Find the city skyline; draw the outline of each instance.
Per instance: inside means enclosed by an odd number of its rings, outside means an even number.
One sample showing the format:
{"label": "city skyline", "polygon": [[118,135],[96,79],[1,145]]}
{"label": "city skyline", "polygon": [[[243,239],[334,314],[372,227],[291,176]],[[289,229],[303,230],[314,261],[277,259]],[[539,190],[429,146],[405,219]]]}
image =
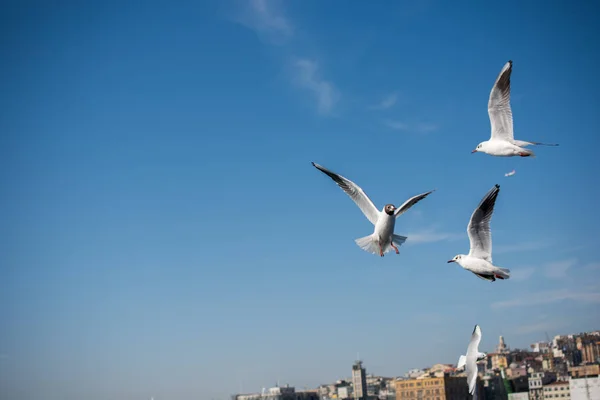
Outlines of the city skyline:
{"label": "city skyline", "polygon": [[[563,333],[552,336],[548,342],[545,338],[540,338],[541,340],[531,343],[525,347],[512,346],[505,340],[503,336],[498,337],[499,341],[496,345],[489,349],[480,349],[487,354],[486,359],[478,362],[479,364],[483,363],[487,365],[489,357],[500,352],[504,352],[508,354],[516,352],[525,352],[535,354],[543,354],[547,352],[552,352],[554,342],[563,338],[591,335],[596,335],[600,338],[600,328],[592,331],[571,333]],[[424,374],[425,371],[437,365],[449,365],[456,368],[456,361],[452,363],[437,362],[429,365],[412,366],[409,370],[394,374],[381,374],[373,373],[368,366],[364,367],[367,371],[365,376],[369,377],[384,377],[392,379],[409,379],[411,372],[415,373],[415,377]],[[352,373],[342,374],[332,382],[345,381],[350,385],[353,383]],[[533,350],[534,345],[542,344],[549,344],[548,351]],[[352,366],[352,372],[356,366],[364,364],[364,360],[360,358],[358,354]],[[275,386],[276,387],[288,385],[294,387],[292,383],[288,382],[282,383],[278,381]],[[315,388],[302,387],[295,389],[308,390],[314,390]],[[322,382],[319,386],[324,385]]]}
{"label": "city skyline", "polygon": [[[433,363],[454,363],[465,350],[474,324],[482,326],[481,350],[492,348],[501,334],[511,346],[524,346],[547,333],[597,330],[600,290],[596,203],[600,195],[597,164],[600,54],[597,50],[599,4],[561,1],[550,7],[504,1],[501,19],[497,4],[439,1],[350,3],[341,8],[336,2],[239,0],[168,3],[152,0],[140,4],[95,2],[5,2],[0,20],[2,132],[0,234],[0,389],[5,398],[63,400],[227,398],[241,388],[260,388],[277,379],[300,388],[327,382],[353,363],[357,351],[372,372],[383,375]],[[372,232],[372,227],[345,194],[310,164],[313,160],[357,182],[378,206],[433,189],[437,190],[398,219],[395,233],[408,237],[399,252],[381,258],[360,250],[353,241]],[[513,60],[511,97],[516,137],[561,145],[535,148],[537,158],[509,159],[469,153],[490,134],[486,103],[495,78],[506,61]],[[469,249],[466,226],[475,206],[494,183],[501,186],[492,221],[494,264],[512,270],[509,280],[488,283],[446,260]]]}

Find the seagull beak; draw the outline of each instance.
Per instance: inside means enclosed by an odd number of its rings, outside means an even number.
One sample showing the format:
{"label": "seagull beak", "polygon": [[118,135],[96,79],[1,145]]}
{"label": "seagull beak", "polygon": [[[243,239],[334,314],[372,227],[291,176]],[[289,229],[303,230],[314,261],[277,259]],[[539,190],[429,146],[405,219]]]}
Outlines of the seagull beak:
{"label": "seagull beak", "polygon": [[472,154],[477,152],[477,150],[475,149],[471,151]]}
{"label": "seagull beak", "polygon": [[447,263],[451,263],[456,261],[452,259],[453,260],[448,260]]}

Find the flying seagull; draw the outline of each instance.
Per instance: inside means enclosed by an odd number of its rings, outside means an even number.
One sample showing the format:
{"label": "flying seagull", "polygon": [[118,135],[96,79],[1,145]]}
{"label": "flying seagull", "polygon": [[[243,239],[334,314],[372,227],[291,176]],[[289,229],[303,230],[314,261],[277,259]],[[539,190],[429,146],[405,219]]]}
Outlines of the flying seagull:
{"label": "flying seagull", "polygon": [[364,250],[374,254],[378,254],[382,257],[393,248],[398,255],[399,253],[398,247],[406,241],[407,237],[394,234],[395,222],[397,218],[415,204],[429,195],[434,190],[410,198],[397,208],[392,204],[386,204],[381,211],[378,211],[374,204],[361,188],[353,182],[346,178],[333,172],[318,164],[312,162],[312,165],[330,177],[357,205],[370,222],[374,225],[374,232],[370,235],[355,240],[358,246]]}
{"label": "flying seagull", "polygon": [[491,136],[490,140],[479,143],[472,153],[480,152],[495,156],[507,157],[518,156],[524,157],[535,156],[534,151],[523,148],[529,145],[537,145],[558,146],[558,144],[549,144],[529,141],[515,140],[513,130],[513,120],[510,102],[510,78],[512,70],[512,60],[509,60],[504,66],[497,78],[489,96],[488,107],[488,112],[491,124]]}
{"label": "flying seagull", "polygon": [[495,203],[499,192],[500,187],[497,183],[485,196],[473,213],[467,228],[467,232],[470,240],[470,250],[468,255],[460,254],[447,262],[450,263],[455,262],[463,268],[470,271],[482,279],[493,281],[500,279],[508,279],[510,276],[510,269],[497,267],[492,264],[492,241],[491,236],[490,223]]}
{"label": "flying seagull", "polygon": [[481,340],[481,329],[479,325],[475,325],[467,350],[466,356],[461,354],[457,365],[457,369],[464,367],[467,374],[467,381],[469,388],[469,393],[475,397],[476,384],[477,378],[477,362],[486,358],[486,354],[478,351],[478,347]]}

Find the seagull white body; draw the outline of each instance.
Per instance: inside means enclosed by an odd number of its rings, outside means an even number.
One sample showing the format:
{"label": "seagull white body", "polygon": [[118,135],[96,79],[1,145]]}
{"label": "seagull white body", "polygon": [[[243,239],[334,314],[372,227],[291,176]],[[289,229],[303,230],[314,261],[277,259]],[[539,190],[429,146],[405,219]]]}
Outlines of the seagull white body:
{"label": "seagull white body", "polygon": [[467,375],[467,381],[469,388],[469,393],[475,397],[476,384],[477,378],[477,362],[485,358],[487,355],[478,351],[478,347],[481,340],[481,329],[477,324],[474,329],[468,346],[466,356],[461,354],[457,365],[457,369],[464,367]]}
{"label": "seagull white body", "polygon": [[517,140],[514,139],[512,112],[510,102],[510,78],[512,70],[512,60],[509,60],[504,66],[497,78],[489,96],[488,107],[488,112],[491,125],[491,136],[489,140],[479,143],[472,153],[480,152],[495,156],[506,157],[519,156],[524,157],[535,156],[534,151],[523,148],[529,145],[538,145],[557,146],[557,144],[549,144],[536,142]]}
{"label": "seagull white body", "polygon": [[468,235],[470,240],[470,250],[468,255],[460,254],[447,262],[450,263],[457,263],[463,268],[473,273],[480,278],[485,280],[494,281],[497,279],[508,279],[510,276],[510,269],[502,268],[493,265],[492,258],[492,245],[490,223],[494,207],[499,191],[500,185],[495,185],[484,197],[473,213],[467,228]]}
{"label": "seagull white body", "polygon": [[396,218],[402,214],[415,204],[429,195],[432,191],[420,194],[410,198],[397,208],[391,204],[387,204],[379,212],[373,203],[360,187],[353,182],[342,176],[331,171],[320,165],[313,162],[313,166],[330,177],[357,205],[370,222],[374,225],[374,230],[372,234],[355,240],[358,246],[364,250],[371,253],[382,256],[393,249],[399,255],[398,246],[402,245],[407,239],[407,237],[394,234]]}

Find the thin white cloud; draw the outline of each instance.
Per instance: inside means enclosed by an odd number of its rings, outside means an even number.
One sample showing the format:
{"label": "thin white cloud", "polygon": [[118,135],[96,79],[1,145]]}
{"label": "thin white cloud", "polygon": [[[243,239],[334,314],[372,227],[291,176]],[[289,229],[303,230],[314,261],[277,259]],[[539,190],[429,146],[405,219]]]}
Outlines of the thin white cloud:
{"label": "thin white cloud", "polygon": [[553,243],[547,242],[542,242],[538,241],[536,242],[526,242],[509,245],[502,245],[494,246],[493,250],[495,254],[500,254],[507,253],[528,251],[537,250],[550,246]]}
{"label": "thin white cloud", "polygon": [[573,258],[556,262],[549,263],[544,266],[544,272],[546,276],[551,279],[559,279],[564,278],[567,274],[568,270],[577,264],[577,259]]}
{"label": "thin white cloud", "polygon": [[391,93],[382,99],[380,103],[376,105],[369,107],[372,109],[388,109],[395,105],[398,99],[398,97],[396,93]]}
{"label": "thin white cloud", "polygon": [[455,240],[459,239],[465,235],[462,233],[457,233],[441,232],[434,230],[429,230],[427,231],[423,231],[416,233],[410,233],[406,235],[408,238],[406,242],[408,246],[408,244],[413,244],[430,243],[442,241],[448,241]]}
{"label": "thin white cloud", "polygon": [[401,121],[391,120],[387,120],[383,122],[389,128],[397,130],[406,131],[409,129],[409,125]]}
{"label": "thin white cloud", "polygon": [[236,18],[237,22],[255,31],[261,39],[273,44],[282,45],[294,34],[294,27],[284,14],[280,6],[279,2],[263,0],[251,0],[244,3],[245,9],[240,16]]}
{"label": "thin white cloud", "polygon": [[422,133],[426,133],[433,132],[439,129],[439,127],[437,124],[429,123],[419,123],[418,125],[417,123],[415,128],[417,132]]}
{"label": "thin white cloud", "polygon": [[308,59],[297,59],[294,63],[294,82],[301,87],[309,90],[315,95],[317,102],[317,107],[320,114],[329,114],[339,99],[339,94],[333,83],[320,77],[318,63]]}
{"label": "thin white cloud", "polygon": [[535,270],[535,268],[531,267],[518,267],[516,268],[511,268],[511,272],[510,279],[516,281],[524,281],[528,279],[534,274]]}
{"label": "thin white cloud", "polygon": [[578,290],[562,289],[533,293],[528,296],[502,301],[491,303],[491,308],[503,308],[520,307],[544,305],[565,300],[569,300],[577,302],[588,303],[600,303],[600,287],[594,287],[582,288]]}
{"label": "thin white cloud", "polygon": [[[272,44],[292,47],[289,39],[294,37],[295,28],[285,14],[279,0],[250,0],[242,2],[242,15],[236,18],[237,22],[255,31],[260,38]],[[320,114],[330,114],[340,98],[340,93],[332,82],[321,77],[318,61],[303,57],[297,58],[289,57],[290,52],[286,50],[283,57],[292,64],[293,76],[292,80],[297,86],[311,91],[315,96],[317,103],[317,109]]]}
{"label": "thin white cloud", "polygon": [[388,127],[395,130],[420,133],[430,133],[435,131],[439,129],[439,125],[432,123],[423,123],[409,124],[403,121],[395,120],[386,120],[382,123]]}

